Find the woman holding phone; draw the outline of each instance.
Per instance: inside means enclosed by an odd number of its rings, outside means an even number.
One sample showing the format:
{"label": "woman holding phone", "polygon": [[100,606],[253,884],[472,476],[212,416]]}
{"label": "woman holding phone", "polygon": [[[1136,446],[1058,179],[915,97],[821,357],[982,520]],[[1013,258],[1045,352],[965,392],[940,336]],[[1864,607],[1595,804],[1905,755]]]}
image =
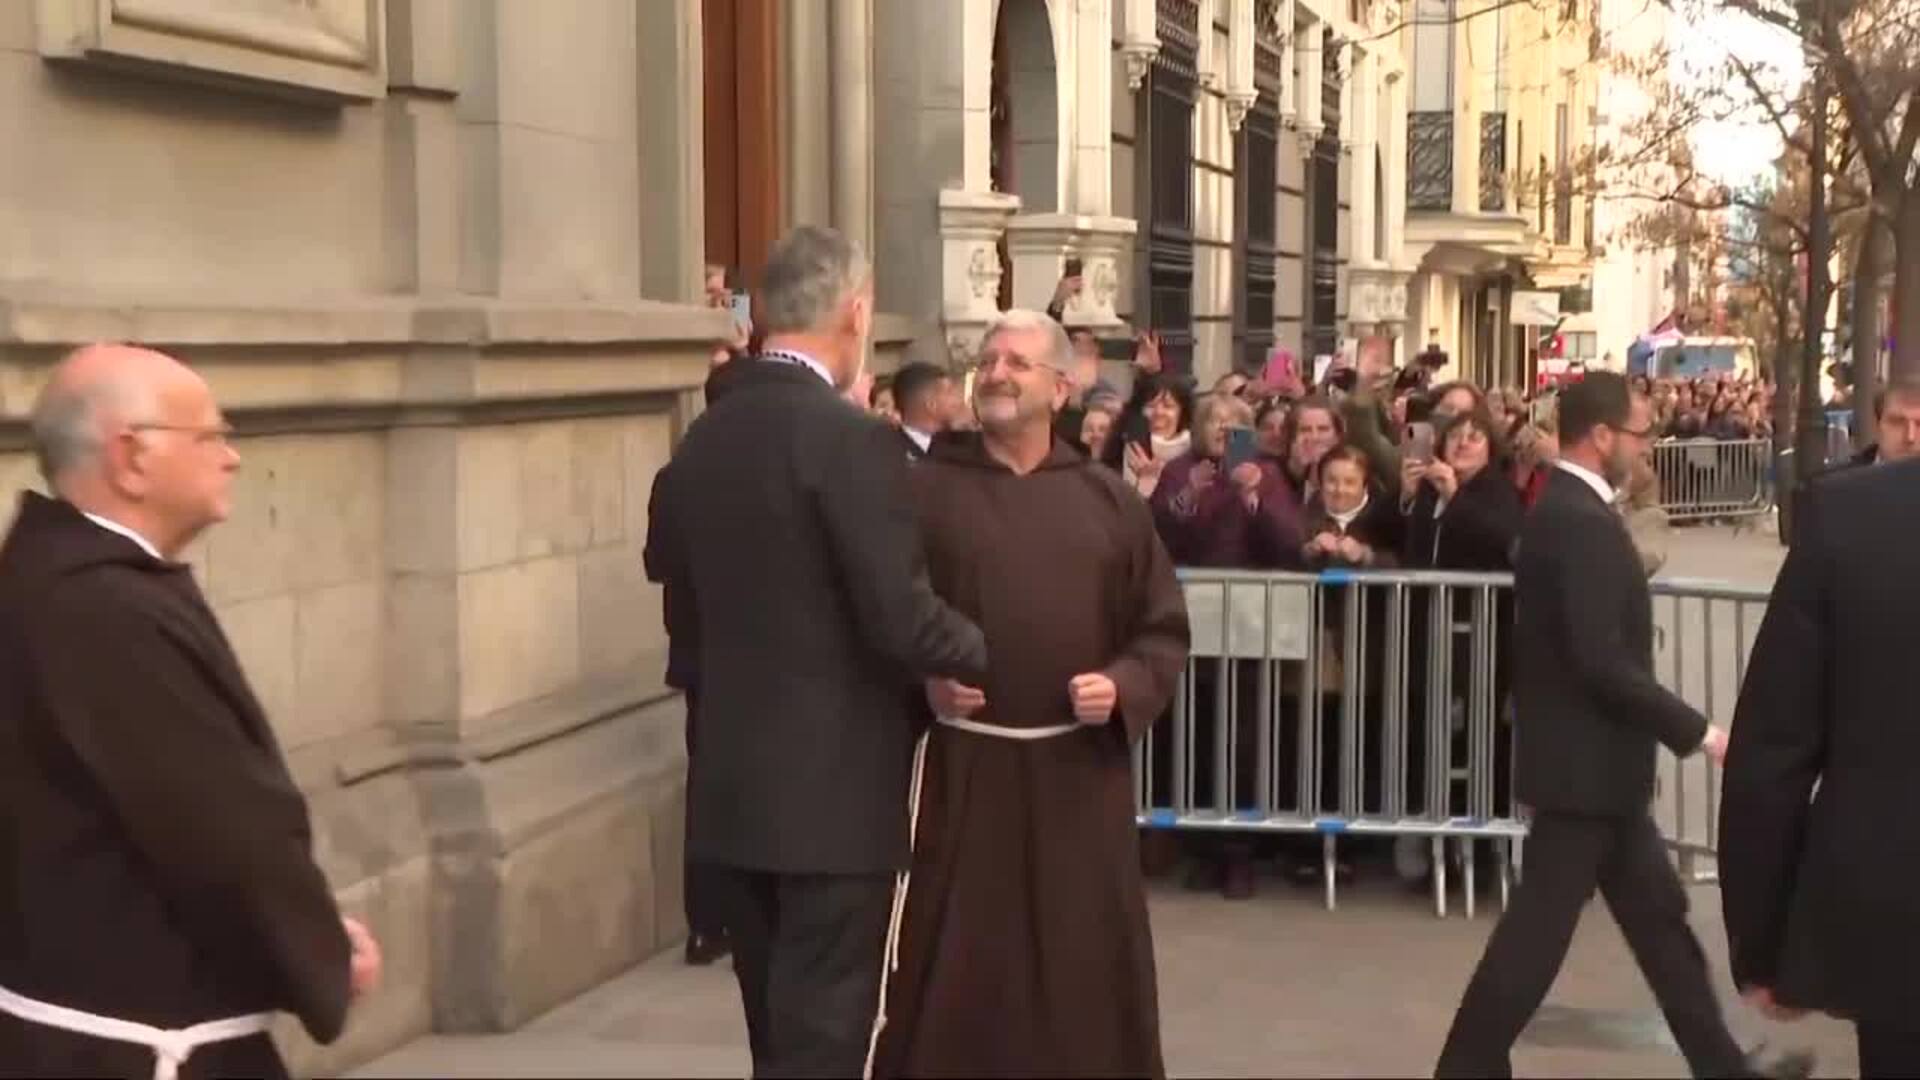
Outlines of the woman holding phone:
{"label": "woman holding phone", "polygon": [[1102,461],[1119,473],[1145,498],[1150,498],[1159,485],[1165,465],[1190,450],[1194,397],[1190,381],[1176,374],[1137,374],[1134,391],[1103,451]]}
{"label": "woman holding phone", "polygon": [[1167,464],[1150,502],[1158,529],[1176,565],[1248,569],[1294,568],[1300,566],[1300,507],[1278,470],[1261,463],[1253,437],[1251,407],[1237,398],[1209,395],[1199,406],[1191,451]]}

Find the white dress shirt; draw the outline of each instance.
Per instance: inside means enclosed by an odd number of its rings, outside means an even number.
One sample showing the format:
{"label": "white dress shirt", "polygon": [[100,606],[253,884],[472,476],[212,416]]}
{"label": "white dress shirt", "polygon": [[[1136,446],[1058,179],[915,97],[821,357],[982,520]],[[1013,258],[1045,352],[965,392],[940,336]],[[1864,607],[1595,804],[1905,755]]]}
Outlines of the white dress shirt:
{"label": "white dress shirt", "polygon": [[901,430],[908,436],[923,454],[929,452],[932,439],[932,434],[922,432],[910,426],[902,425]]}
{"label": "white dress shirt", "polygon": [[152,543],[132,529],[106,518],[89,512],[81,511],[85,517],[101,528],[129,539],[156,560],[167,561]]}
{"label": "white dress shirt", "polygon": [[1602,500],[1609,507],[1613,506],[1617,499],[1617,493],[1611,484],[1603,477],[1587,468],[1563,458],[1556,462],[1556,467],[1578,478],[1588,485]]}

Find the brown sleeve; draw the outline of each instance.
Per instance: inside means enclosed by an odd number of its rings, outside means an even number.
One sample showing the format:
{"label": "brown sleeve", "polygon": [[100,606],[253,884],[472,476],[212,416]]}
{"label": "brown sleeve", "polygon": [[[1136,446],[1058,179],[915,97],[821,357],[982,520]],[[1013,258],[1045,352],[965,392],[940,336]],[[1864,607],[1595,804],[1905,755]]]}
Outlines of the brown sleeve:
{"label": "brown sleeve", "polygon": [[[312,857],[307,807],[276,753],[247,737],[241,720],[209,679],[207,666],[182,630],[167,625],[158,614],[75,594],[74,602],[48,606],[49,639],[88,646],[46,650],[34,658],[48,688],[58,729],[115,809],[127,835],[154,871],[158,888],[179,914],[185,932],[208,953],[238,967],[264,968],[265,983],[280,992],[274,1005],[296,1014],[314,1039],[329,1043],[341,1034],[348,1006],[350,949],[332,893]],[[112,657],[113,677],[102,677],[101,659]]]}
{"label": "brown sleeve", "polygon": [[1122,526],[1131,533],[1130,625],[1116,657],[1105,670],[1118,690],[1118,709],[1129,741],[1136,741],[1144,736],[1170,703],[1187,661],[1190,639],[1185,596],[1168,555],[1143,504],[1135,500],[1122,504]]}

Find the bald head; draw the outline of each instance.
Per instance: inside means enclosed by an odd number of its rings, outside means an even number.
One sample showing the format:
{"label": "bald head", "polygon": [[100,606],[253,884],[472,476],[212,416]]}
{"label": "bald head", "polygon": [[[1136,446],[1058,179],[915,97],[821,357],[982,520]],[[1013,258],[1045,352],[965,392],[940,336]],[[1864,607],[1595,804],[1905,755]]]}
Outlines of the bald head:
{"label": "bald head", "polygon": [[62,361],[41,393],[31,417],[32,436],[42,475],[55,490],[78,469],[97,463],[107,439],[122,426],[156,422],[165,399],[204,384],[190,369],[171,357],[154,350],[119,344],[94,344],[77,349]]}
{"label": "bald head", "polygon": [[42,471],[53,493],[80,509],[135,530],[169,558],[175,556],[204,528],[227,517],[231,476],[239,464],[226,423],[205,381],[180,361],[154,350],[117,344],[83,346],[61,362],[42,391],[31,417],[32,435]]}

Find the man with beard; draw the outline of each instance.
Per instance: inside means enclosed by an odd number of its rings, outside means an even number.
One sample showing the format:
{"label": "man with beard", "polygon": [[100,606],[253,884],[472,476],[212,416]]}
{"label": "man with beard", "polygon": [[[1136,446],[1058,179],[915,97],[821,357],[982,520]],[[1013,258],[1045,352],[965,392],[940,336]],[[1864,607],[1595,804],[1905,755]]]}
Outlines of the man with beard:
{"label": "man with beard", "polygon": [[881,1076],[1161,1075],[1156,979],[1134,819],[1130,748],[1166,708],[1187,655],[1188,629],[1183,595],[1145,503],[1122,482],[1053,435],[1053,415],[1068,395],[1068,344],[1064,330],[1037,312],[1003,315],[984,338],[974,388],[980,433],[939,442],[912,477],[934,588],[995,642],[987,676],[979,687],[933,679],[926,690],[935,717],[917,773],[915,851],[873,1071]]}
{"label": "man with beard", "polygon": [[[1618,374],[1595,372],[1560,395],[1561,459],[1522,532],[1516,569],[1516,795],[1533,810],[1525,873],[1467,989],[1437,1066],[1439,1077],[1511,1077],[1510,1050],[1555,980],[1583,909],[1597,887],[1608,903],[1694,1075],[1724,1077],[1759,1075],[1725,1024],[1709,979],[1702,950],[1687,921],[1688,899],[1650,814],[1657,742],[1682,756],[1702,749],[1718,762],[1724,755],[1727,735],[1653,678],[1650,596],[1639,555],[1613,503],[1651,437],[1651,405]],[[1805,1060],[1786,1065],[1786,1071],[1804,1075]]]}

